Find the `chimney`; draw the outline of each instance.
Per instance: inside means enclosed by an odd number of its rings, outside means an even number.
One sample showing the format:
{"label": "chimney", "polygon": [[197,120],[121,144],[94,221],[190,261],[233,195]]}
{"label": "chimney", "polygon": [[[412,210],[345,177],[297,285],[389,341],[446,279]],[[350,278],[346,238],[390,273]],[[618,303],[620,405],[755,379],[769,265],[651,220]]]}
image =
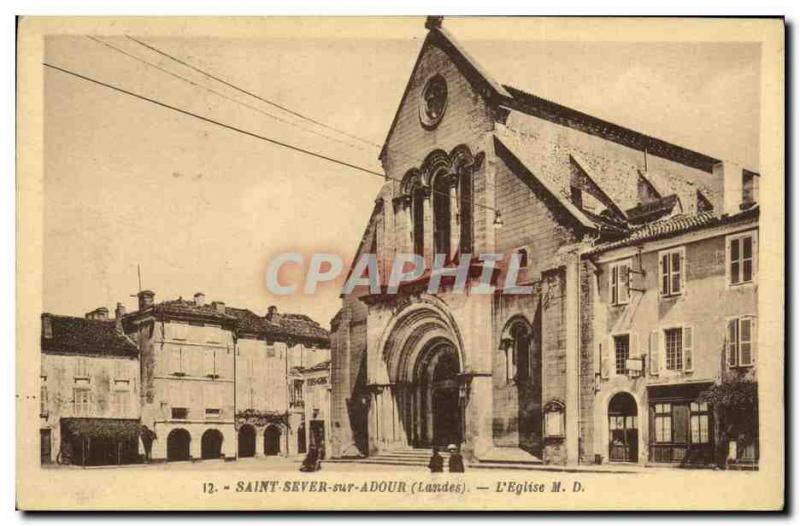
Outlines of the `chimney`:
{"label": "chimney", "polygon": [[213,301],[212,304],[213,309],[218,313],[224,314],[226,313],[225,304],[224,302],[218,301]]}
{"label": "chimney", "polygon": [[109,310],[105,307],[100,307],[96,309],[85,314],[85,318],[92,320],[108,320]]}
{"label": "chimney", "polygon": [[123,331],[122,320],[126,313],[126,309],[124,305],[118,302],[115,309],[115,317],[116,323],[115,323],[117,330],[121,332]]}
{"label": "chimney", "polygon": [[743,184],[744,172],[741,166],[727,161],[723,161],[714,165],[713,170],[713,175],[717,182],[717,186],[722,188],[721,205],[717,212],[722,215],[733,215],[740,212],[744,197],[743,188]]}
{"label": "chimney", "polygon": [[140,311],[145,310],[153,306],[154,302],[154,292],[149,290],[145,290],[138,293],[138,305]]}
{"label": "chimney", "polygon": [[276,313],[277,315],[277,307],[273,305],[272,305],[268,307],[266,318],[267,320],[271,320]]}
{"label": "chimney", "polygon": [[44,313],[41,315],[42,325],[42,334],[45,339],[50,339],[53,337],[52,332],[52,316],[48,313]]}
{"label": "chimney", "polygon": [[427,16],[425,23],[425,28],[429,30],[429,31],[435,29],[440,29],[442,25],[443,20],[444,16]]}
{"label": "chimney", "polygon": [[194,294],[194,301],[197,306],[203,306],[205,303],[205,294],[201,292],[198,292]]}

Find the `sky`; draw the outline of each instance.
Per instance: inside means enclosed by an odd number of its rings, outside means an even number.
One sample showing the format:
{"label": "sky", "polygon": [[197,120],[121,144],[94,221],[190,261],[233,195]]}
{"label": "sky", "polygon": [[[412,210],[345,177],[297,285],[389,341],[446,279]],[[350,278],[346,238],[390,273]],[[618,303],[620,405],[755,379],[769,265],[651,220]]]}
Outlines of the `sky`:
{"label": "sky", "polygon": [[[264,275],[271,257],[283,251],[326,252],[352,259],[383,179],[266,143],[49,69],[45,73],[44,309],[52,313],[80,315],[102,305],[112,310],[118,301],[134,311],[140,265],[143,287],[155,291],[157,301],[205,293],[207,298],[262,313],[273,304],[282,312],[304,312],[325,326],[340,307],[336,285],[321,287],[315,295],[274,296],[267,292]],[[263,20],[264,38],[148,37],[146,42],[269,100],[361,138],[363,143],[304,121],[181,66],[121,36],[101,36],[104,42],[191,80],[193,85],[83,36],[49,36],[45,43],[48,62],[244,129],[379,171],[377,156],[426,33],[422,18],[394,19],[384,35],[359,38],[358,32],[318,32],[308,23],[294,32],[272,35],[269,20]],[[445,19],[445,28],[500,82],[691,149],[758,169],[759,46],[747,43],[613,42],[542,41],[533,21]],[[496,36],[486,38],[486,27]]]}

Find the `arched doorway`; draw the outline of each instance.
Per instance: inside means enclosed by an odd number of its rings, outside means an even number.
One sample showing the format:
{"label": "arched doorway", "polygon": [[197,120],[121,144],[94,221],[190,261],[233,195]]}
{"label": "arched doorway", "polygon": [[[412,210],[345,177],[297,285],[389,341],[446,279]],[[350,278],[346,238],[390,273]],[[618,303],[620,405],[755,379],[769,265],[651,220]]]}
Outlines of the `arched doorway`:
{"label": "arched doorway", "polygon": [[264,454],[267,456],[277,456],[280,452],[281,432],[279,428],[273,425],[266,426],[264,433]]}
{"label": "arched doorway", "polygon": [[255,456],[256,448],[256,433],[254,427],[248,424],[245,424],[240,427],[238,434],[238,456],[241,458],[251,457]]}
{"label": "arched doorway", "polygon": [[610,400],[608,409],[609,431],[609,460],[613,462],[638,462],[638,411],[636,402],[631,394],[624,392],[619,392]]}
{"label": "arched doorway", "polygon": [[219,459],[222,455],[222,451],[223,435],[218,429],[209,429],[202,435],[201,442],[201,455],[202,459]]}
{"label": "arched doorway", "polygon": [[187,430],[180,428],[172,430],[168,435],[167,440],[167,461],[175,461],[190,460],[190,451],[191,435]]}
{"label": "arched doorway", "polygon": [[459,397],[458,376],[460,372],[460,362],[456,349],[450,342],[442,341],[436,343],[420,357],[416,373],[419,386],[422,410],[418,419],[420,445],[431,445],[446,446],[450,444],[461,444],[463,435],[463,417]]}

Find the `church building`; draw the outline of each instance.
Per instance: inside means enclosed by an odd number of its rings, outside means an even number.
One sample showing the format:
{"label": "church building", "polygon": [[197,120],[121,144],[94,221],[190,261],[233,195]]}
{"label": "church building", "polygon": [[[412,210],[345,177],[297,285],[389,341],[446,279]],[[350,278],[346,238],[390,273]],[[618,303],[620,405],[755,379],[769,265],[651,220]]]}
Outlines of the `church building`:
{"label": "church building", "polygon": [[[622,390],[640,378],[664,383],[678,374],[634,372],[639,351],[623,356],[618,375],[605,372],[611,326],[619,331],[619,316],[626,308],[617,308],[623,288],[632,299],[637,293],[632,283],[641,267],[635,255],[636,240],[649,241],[714,225],[725,252],[725,224],[736,224],[752,231],[758,175],[709,156],[591,116],[498,82],[481,67],[442,25],[441,17],[428,17],[428,31],[380,155],[387,180],[378,195],[356,255],[375,254],[383,282],[380,293],[364,285],[342,295],[342,307],[331,323],[331,457],[360,457],[413,448],[457,445],[469,461],[567,464],[610,460],[608,404],[614,393],[610,383]],[[397,254],[416,254],[425,260],[426,273],[390,294],[385,283]],[[436,292],[427,292],[436,258],[448,268],[469,265],[465,292],[453,290],[453,280],[444,279]],[[512,271],[524,293],[477,293],[481,274],[501,285]],[[659,230],[658,224],[703,215],[705,224],[693,227]],[[634,398],[640,404],[634,413],[648,419],[647,387],[639,382]],[[623,460],[646,463],[652,460],[643,444],[636,452],[614,451]],[[749,193],[750,202],[729,211],[736,194]],[[653,245],[651,280],[656,286],[658,247]],[[702,379],[712,383],[720,377],[710,364]],[[642,349],[652,330],[640,320]],[[653,322],[658,324],[659,294],[655,293]],[[502,254],[504,259],[491,263],[480,255]],[[726,274],[723,254],[719,263],[721,288]],[[730,219],[740,213],[750,214],[741,223]],[[643,227],[654,235],[641,238]],[[614,265],[622,257],[630,266]]]}

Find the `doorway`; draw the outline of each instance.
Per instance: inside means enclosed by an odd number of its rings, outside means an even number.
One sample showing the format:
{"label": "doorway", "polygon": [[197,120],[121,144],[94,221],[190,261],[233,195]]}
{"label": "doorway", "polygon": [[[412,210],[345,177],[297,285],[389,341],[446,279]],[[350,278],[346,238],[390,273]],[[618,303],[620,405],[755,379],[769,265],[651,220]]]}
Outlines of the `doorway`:
{"label": "doorway", "polygon": [[245,424],[240,427],[238,434],[238,456],[241,458],[254,457],[256,450],[256,433],[254,427],[248,424]]}
{"label": "doorway", "polygon": [[280,452],[281,431],[275,425],[269,425],[264,432],[264,454],[267,456],[277,456]]}
{"label": "doorway", "polygon": [[608,410],[609,428],[609,461],[614,462],[627,462],[634,463],[638,462],[638,411],[636,401],[629,393],[622,392],[617,394],[611,399]]}
{"label": "doorway", "polygon": [[187,430],[180,428],[170,432],[167,438],[167,461],[175,461],[190,460],[190,450],[191,436]]}
{"label": "doorway", "polygon": [[222,455],[222,451],[223,435],[218,429],[209,429],[202,435],[201,442],[201,455],[202,459],[219,459]]}

